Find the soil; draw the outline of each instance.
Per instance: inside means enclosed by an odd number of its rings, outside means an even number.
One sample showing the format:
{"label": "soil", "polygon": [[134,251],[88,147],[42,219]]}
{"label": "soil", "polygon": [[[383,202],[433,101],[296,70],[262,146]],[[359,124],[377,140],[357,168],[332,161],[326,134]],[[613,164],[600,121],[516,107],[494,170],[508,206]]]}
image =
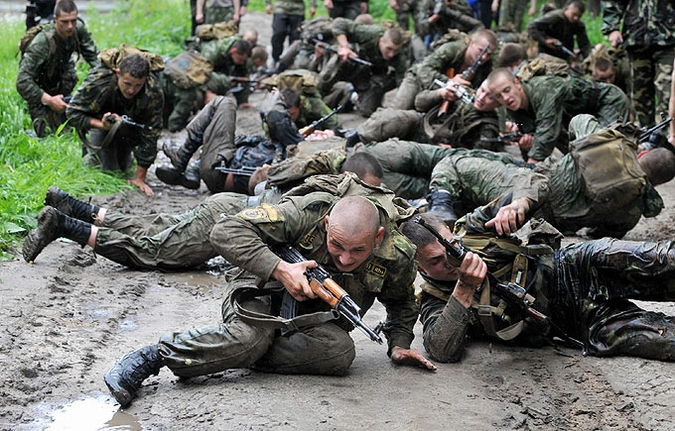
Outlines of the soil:
{"label": "soil", "polygon": [[[386,348],[370,341],[360,331],[353,332],[358,354],[347,377],[285,376],[240,369],[189,380],[176,379],[167,369],[146,381],[137,398],[128,408],[121,411],[105,388],[102,376],[121,354],[156,342],[162,333],[217,323],[224,291],[223,260],[215,259],[204,268],[178,273],[132,271],[67,241],[57,241],[47,247],[32,266],[19,258],[0,264],[0,382],[0,430],[94,430],[98,429],[153,430],[198,429],[231,430],[343,430],[492,429],[673,430],[672,412],[675,402],[675,364],[632,358],[585,358],[578,350],[555,346],[539,349],[517,348],[495,343],[473,343],[459,364],[439,364],[436,373],[392,364],[386,355]],[[209,194],[204,186],[196,192],[161,184],[151,171],[149,180],[157,195],[149,199],[134,191],[108,196],[93,196],[93,203],[130,213],[145,214],[160,212],[177,213],[195,205]],[[657,218],[645,219],[625,238],[637,240],[672,239],[675,199],[675,182],[658,187],[667,207]],[[238,133],[261,133],[259,116],[255,108],[238,111]],[[261,14],[247,14],[241,28],[256,27],[261,33],[261,42],[269,41],[271,17]],[[371,327],[384,318],[383,308],[375,306],[364,319]],[[640,303],[645,307],[675,315],[675,304]],[[348,128],[361,120],[352,114],[339,114]],[[413,347],[423,351],[419,323]],[[251,100],[256,107],[263,95],[255,93]],[[183,139],[179,135],[164,135],[163,139]],[[168,163],[161,151],[157,163]]]}

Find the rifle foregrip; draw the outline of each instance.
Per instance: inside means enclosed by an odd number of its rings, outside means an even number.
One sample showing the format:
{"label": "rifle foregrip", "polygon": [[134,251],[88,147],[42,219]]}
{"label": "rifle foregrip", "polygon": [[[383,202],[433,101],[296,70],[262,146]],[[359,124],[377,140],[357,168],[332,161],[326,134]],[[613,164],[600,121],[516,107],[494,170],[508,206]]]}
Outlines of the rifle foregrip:
{"label": "rifle foregrip", "polygon": [[323,284],[316,279],[311,279],[309,282],[312,290],[318,297],[329,305],[333,308],[337,306],[339,301],[329,290],[325,288]]}

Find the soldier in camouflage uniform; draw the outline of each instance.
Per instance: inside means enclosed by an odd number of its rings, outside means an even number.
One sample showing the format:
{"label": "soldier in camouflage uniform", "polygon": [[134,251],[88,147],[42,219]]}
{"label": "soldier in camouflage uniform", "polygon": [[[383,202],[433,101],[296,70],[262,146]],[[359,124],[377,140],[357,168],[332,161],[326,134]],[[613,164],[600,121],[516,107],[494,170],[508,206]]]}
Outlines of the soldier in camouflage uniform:
{"label": "soldier in camouflage uniform", "polygon": [[[455,232],[467,251],[462,263],[449,258],[445,248],[423,226],[408,221],[401,230],[416,246],[420,274],[424,280],[420,304],[420,320],[423,324],[424,345],[431,358],[443,362],[457,362],[461,360],[466,346],[473,339],[490,339],[528,346],[550,345],[556,336],[593,357],[625,355],[667,361],[675,360],[675,321],[672,317],[640,308],[630,300],[659,301],[675,301],[672,287],[675,276],[675,246],[672,241],[650,242],[621,241],[607,238],[573,244],[557,249],[560,237],[557,231],[541,220],[531,220],[511,237],[495,237],[495,227],[502,219],[515,227],[503,230],[506,234],[516,231],[514,212],[524,210],[516,205],[499,206],[510,202],[507,198],[488,206],[478,209],[458,222]],[[529,295],[530,305],[525,306],[522,299],[505,300],[495,283],[510,284],[513,289],[524,289]],[[422,216],[450,242],[455,238],[443,223],[427,214]],[[500,217],[499,210],[507,209],[511,217]],[[528,311],[533,309],[541,314],[538,318]]]}
{"label": "soldier in camouflage uniform", "polygon": [[195,21],[198,24],[212,24],[233,21],[238,25],[240,20],[240,11],[242,4],[246,4],[239,0],[207,0],[196,0]]}
{"label": "soldier in camouflage uniform", "polygon": [[627,96],[616,86],[604,83],[599,83],[571,76],[566,78],[552,75],[534,76],[526,82],[522,82],[514,76],[509,68],[498,68],[488,76],[488,86],[492,95],[500,104],[508,109],[510,119],[518,125],[519,131],[524,135],[517,141],[525,160],[532,163],[542,161],[551,154],[556,147],[564,153],[568,151],[569,137],[566,128],[571,118],[575,115],[583,113],[594,115],[603,127],[615,122],[629,122],[631,115],[631,108]]}
{"label": "soldier in camouflage uniform", "polygon": [[[668,103],[671,98],[670,86],[675,54],[675,4],[670,0],[604,0],[602,4],[603,21],[602,33],[608,37],[613,48],[622,45],[627,51],[631,69],[632,85],[631,99],[638,116],[639,124],[646,127],[660,121],[658,115],[662,112],[667,112]],[[623,27],[620,26],[623,18]]]}
{"label": "soldier in camouflage uniform", "polygon": [[237,78],[241,79],[248,80],[251,73],[253,65],[249,63],[249,59],[252,55],[252,46],[250,42],[242,38],[240,34],[226,38],[210,40],[202,43],[199,46],[200,53],[213,65],[214,72],[220,73],[232,78],[227,90],[233,94],[237,100],[238,106],[247,103],[250,92],[250,86],[247,84],[237,84]]}
{"label": "soldier in camouflage uniform", "polygon": [[[435,49],[433,53],[426,56],[422,62],[412,66],[405,74],[403,81],[399,87],[392,105],[404,110],[413,109],[415,102],[415,98],[420,91],[433,89],[435,80],[446,84],[446,86],[461,85],[472,88],[477,88],[488,75],[492,68],[491,55],[497,48],[497,38],[491,30],[481,30],[469,38],[462,38],[445,43]],[[460,76],[475,64],[481,52],[488,45],[490,52],[483,55],[482,62],[474,74],[468,81]],[[455,93],[448,93],[448,97],[452,97]],[[451,100],[457,100],[456,96]]]}
{"label": "soldier in camouflage uniform", "polygon": [[368,1],[360,0],[324,0],[323,4],[329,14],[330,18],[344,18],[350,20],[354,20],[358,15],[367,13],[368,9]]}
{"label": "soldier in camouflage uniform", "polygon": [[[406,69],[406,55],[401,51],[404,44],[404,38],[400,29],[392,28],[387,29],[379,25],[362,25],[343,18],[338,18],[333,21],[333,33],[339,46],[336,54],[329,60],[320,74],[319,89],[325,100],[329,99],[334,84],[339,81],[348,82],[352,84],[358,94],[358,100],[355,105],[361,115],[368,118],[381,104],[385,93],[399,85]],[[357,57],[372,63],[370,67],[359,64],[352,61],[348,61],[349,57]],[[350,49],[350,44],[355,50]]]}
{"label": "soldier in camouflage uniform", "polygon": [[[484,24],[479,20],[473,17],[473,11],[466,1],[462,0],[440,0],[433,3],[433,9],[427,20],[428,32],[429,36],[426,41],[428,45],[432,44],[431,38],[436,40],[446,34],[449,30],[454,29],[467,34],[476,32],[485,28]],[[432,2],[426,2],[429,6]]]}
{"label": "soldier in camouflage uniform", "polygon": [[[497,25],[502,26],[512,25],[517,32],[521,32],[524,16],[524,14],[528,4],[528,0],[498,0],[499,21]],[[528,14],[530,17],[534,16],[536,9],[536,0],[530,0],[530,6],[528,10]]]}
{"label": "soldier in camouflage uniform", "polygon": [[[275,63],[278,62],[283,50],[285,40],[288,36],[288,41],[289,45],[295,41],[300,39],[301,24],[305,19],[305,4],[304,0],[275,0],[273,7],[272,0],[265,0],[266,10],[267,14],[273,14],[272,30],[273,30],[271,43],[272,47],[272,57]],[[317,3],[316,0],[310,0],[310,18],[313,18],[316,12]]]}
{"label": "soldier in camouflage uniform", "polygon": [[[376,298],[385,306],[388,317],[383,329],[388,341],[387,353],[394,363],[415,365],[434,370],[435,366],[416,350],[410,348],[418,312],[412,285],[415,276],[414,249],[397,230],[394,220],[401,219],[385,210],[394,196],[372,187],[368,199],[361,196],[336,197],[328,193],[318,192],[298,197],[289,197],[276,206],[269,205],[245,210],[236,216],[223,218],[212,230],[211,242],[225,259],[267,283],[269,288],[276,287],[279,293],[235,302],[246,310],[254,310],[272,317],[281,315],[280,296],[287,291],[297,302],[297,314],[308,319],[307,313],[328,310],[327,305],[312,292],[304,272],[313,262],[286,263],[269,248],[276,245],[289,244],[323,267],[366,313]],[[317,320],[283,335],[268,326],[256,324],[236,313],[230,299],[240,297],[241,289],[260,291],[252,277],[244,272],[228,285],[220,325],[161,336],[159,343],[122,356],[104,378],[108,387],[122,407],[129,404],[145,379],[167,365],[176,376],[191,377],[224,371],[231,368],[252,367],[263,371],[291,374],[345,375],[354,357],[354,343],[348,332],[353,326],[343,319],[321,323]]]}
{"label": "soldier in camouflage uniform", "polygon": [[538,43],[539,53],[545,53],[569,61],[578,59],[576,57],[572,58],[555,44],[560,43],[570,51],[574,52],[575,40],[580,52],[579,59],[584,59],[590,54],[592,47],[586,32],[586,27],[581,17],[585,11],[585,4],[580,0],[569,0],[564,9],[557,9],[548,13],[541,17],[530,22],[527,27],[527,31],[530,37]]}
{"label": "soldier in camouflage uniform", "polygon": [[45,24],[41,31],[35,36],[22,55],[16,82],[17,91],[27,102],[34,129],[38,137],[45,137],[48,126],[53,132],[66,121],[66,113],[67,104],[62,98],[70,95],[78,81],[72,58],[73,52],[83,57],[90,67],[99,66],[98,50],[84,22],[78,19],[78,11],[74,1],[66,0],[58,3],[54,10],[55,16],[53,23]]}
{"label": "soldier in camouflage uniform", "polygon": [[[91,70],[81,86],[75,94],[66,111],[70,122],[83,138],[89,131],[89,138],[83,140],[83,147],[86,153],[85,162],[96,165],[100,165],[103,170],[127,170],[133,165],[132,153],[137,163],[136,175],[129,182],[139,188],[148,196],[153,196],[153,191],[145,181],[148,169],[154,162],[157,150],[157,139],[162,126],[162,113],[164,98],[157,78],[150,70],[149,61],[141,54],[125,55],[115,70],[104,64]],[[123,121],[123,115],[137,124],[132,126]]]}

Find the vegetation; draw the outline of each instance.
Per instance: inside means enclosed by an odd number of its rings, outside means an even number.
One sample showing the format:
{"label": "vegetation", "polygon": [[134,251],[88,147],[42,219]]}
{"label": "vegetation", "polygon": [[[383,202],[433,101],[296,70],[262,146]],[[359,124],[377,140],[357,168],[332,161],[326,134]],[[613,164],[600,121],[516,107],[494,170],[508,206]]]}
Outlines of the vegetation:
{"label": "vegetation", "polygon": [[[62,130],[57,135],[39,139],[30,136],[25,130],[31,130],[31,122],[24,102],[14,88],[18,64],[16,44],[26,29],[21,16],[3,24],[0,35],[3,41],[17,41],[0,45],[0,156],[0,215],[0,260],[11,258],[10,251],[16,248],[26,233],[36,225],[36,216],[41,208],[45,190],[53,184],[76,195],[116,193],[128,187],[124,173],[104,173],[97,169],[83,166],[81,159],[81,144],[77,136]],[[189,36],[189,3],[185,0],[130,0],[115,2],[111,12],[98,12],[93,2],[87,3],[82,13],[99,48],[117,47],[123,42],[167,56],[177,55],[182,49],[185,38]],[[396,18],[393,12],[388,6],[388,0],[371,0],[371,12],[377,21]],[[587,19],[590,39],[596,42],[604,40],[599,32],[600,20]],[[264,3],[259,0],[252,0],[248,10],[264,12]],[[86,75],[88,66],[81,61],[78,65],[78,74],[81,79]],[[319,15],[326,15],[326,11],[321,5],[318,11]]]}

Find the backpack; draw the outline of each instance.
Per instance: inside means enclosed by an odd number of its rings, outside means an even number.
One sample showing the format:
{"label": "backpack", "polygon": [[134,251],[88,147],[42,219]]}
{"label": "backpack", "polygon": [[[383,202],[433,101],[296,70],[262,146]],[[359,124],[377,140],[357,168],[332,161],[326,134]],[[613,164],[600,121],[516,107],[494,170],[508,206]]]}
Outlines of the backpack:
{"label": "backpack", "polygon": [[149,51],[140,49],[136,47],[122,43],[119,48],[108,48],[101,51],[98,56],[99,59],[103,65],[112,70],[119,68],[119,64],[124,57],[133,54],[140,54],[148,60],[151,72],[159,72],[163,70],[165,65],[162,57],[157,54],[151,53]]}
{"label": "backpack", "polygon": [[644,194],[647,182],[646,175],[639,165],[637,158],[637,144],[615,129],[608,129],[599,133],[592,134],[569,143],[570,153],[572,157],[583,189],[586,195],[592,202],[594,207],[607,210],[614,210],[628,204]]}
{"label": "backpack", "polygon": [[294,70],[288,70],[276,75],[271,76],[263,81],[265,87],[269,92],[275,87],[280,90],[287,89],[293,89],[304,95],[311,95],[316,94],[318,81],[318,75],[314,72],[303,69],[298,69]]}
{"label": "backpack", "polygon": [[170,79],[173,84],[182,89],[189,89],[208,82],[213,71],[213,66],[203,56],[198,53],[190,51],[184,51],[177,56],[169,60],[165,63],[164,74]]}
{"label": "backpack", "polygon": [[215,39],[221,39],[238,34],[238,25],[233,21],[226,22],[220,22],[212,24],[204,24],[200,25],[195,28],[195,35],[201,40],[205,41]]}
{"label": "backpack", "polygon": [[[44,30],[49,29],[52,25],[52,23],[46,23],[34,26],[28,29],[24,35],[20,40],[18,45],[19,49],[16,54],[18,56],[19,52],[23,55],[30,44],[38,33],[42,32]],[[54,44],[53,40],[50,38],[47,39],[50,41],[50,51],[51,53]]]}

